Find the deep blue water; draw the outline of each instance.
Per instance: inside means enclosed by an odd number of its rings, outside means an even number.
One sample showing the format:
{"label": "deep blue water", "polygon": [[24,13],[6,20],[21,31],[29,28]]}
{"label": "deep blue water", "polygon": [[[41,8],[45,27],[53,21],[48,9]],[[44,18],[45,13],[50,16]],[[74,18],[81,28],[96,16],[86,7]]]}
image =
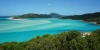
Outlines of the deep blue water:
{"label": "deep blue water", "polygon": [[100,29],[100,26],[98,25],[93,24],[91,23],[85,22],[81,20],[69,20],[71,19],[67,20],[60,19],[54,18],[45,18],[39,19],[41,18],[28,19],[24,19],[18,20],[8,19],[8,16],[7,18],[1,17],[0,20],[0,43],[7,42],[17,41],[18,42],[27,41],[34,37],[36,37],[38,35],[43,36],[41,35],[47,34],[51,34],[52,35],[57,34],[61,32],[73,30],[77,30],[81,32],[90,32],[95,30]]}

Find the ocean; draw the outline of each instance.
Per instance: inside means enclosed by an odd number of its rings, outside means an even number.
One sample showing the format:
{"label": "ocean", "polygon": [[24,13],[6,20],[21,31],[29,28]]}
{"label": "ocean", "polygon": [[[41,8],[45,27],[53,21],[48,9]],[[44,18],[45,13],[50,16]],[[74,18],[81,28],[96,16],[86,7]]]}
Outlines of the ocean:
{"label": "ocean", "polygon": [[62,32],[74,30],[77,30],[81,32],[89,32],[94,31],[98,29],[100,29],[100,26],[98,25],[87,22],[85,22],[81,20],[77,20],[65,19],[67,20],[63,19],[51,18],[38,18],[24,19],[16,19],[18,20],[14,19],[11,19],[10,16],[4,16],[6,17],[3,16],[1,17],[0,18],[0,43],[7,42],[16,42],[14,41],[18,42],[22,42],[27,41],[37,36],[37,35],[41,36],[45,34],[52,34],[50,35],[58,34]]}

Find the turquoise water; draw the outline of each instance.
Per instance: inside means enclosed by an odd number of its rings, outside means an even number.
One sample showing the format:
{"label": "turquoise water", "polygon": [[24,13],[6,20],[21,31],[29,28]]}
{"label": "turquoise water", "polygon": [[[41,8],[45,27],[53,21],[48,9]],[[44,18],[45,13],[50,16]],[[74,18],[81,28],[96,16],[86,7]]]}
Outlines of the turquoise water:
{"label": "turquoise water", "polygon": [[43,36],[41,35],[47,34],[51,34],[51,35],[60,33],[61,32],[73,30],[77,30],[83,32],[88,32],[93,31],[99,29],[100,29],[100,26],[90,23],[82,21],[83,20],[69,20],[71,19],[66,20],[54,18],[43,18],[45,19],[41,18],[43,19],[38,18],[30,19],[26,19],[16,20],[8,19],[2,18],[4,19],[0,19],[0,43],[7,42],[17,41],[18,42],[27,41],[34,37],[36,37],[38,35]]}

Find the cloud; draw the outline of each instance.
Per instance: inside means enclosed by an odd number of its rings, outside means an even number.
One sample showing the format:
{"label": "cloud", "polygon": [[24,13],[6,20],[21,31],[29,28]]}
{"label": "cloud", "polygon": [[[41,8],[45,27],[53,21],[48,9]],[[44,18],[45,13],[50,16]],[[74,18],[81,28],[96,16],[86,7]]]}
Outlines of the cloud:
{"label": "cloud", "polygon": [[48,4],[48,6],[51,6],[51,4]]}

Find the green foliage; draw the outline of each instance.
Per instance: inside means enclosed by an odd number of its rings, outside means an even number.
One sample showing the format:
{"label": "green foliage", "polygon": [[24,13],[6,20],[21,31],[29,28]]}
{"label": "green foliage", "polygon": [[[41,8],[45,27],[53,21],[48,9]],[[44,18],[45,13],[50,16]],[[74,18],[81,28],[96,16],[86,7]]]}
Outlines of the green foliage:
{"label": "green foliage", "polygon": [[93,34],[90,35],[85,36],[87,37],[82,37],[81,33],[77,31],[62,32],[62,33],[54,35],[51,36],[50,34],[46,34],[42,36],[38,36],[34,38],[33,37],[30,41],[17,43],[18,42],[12,42],[8,43],[8,42],[1,44],[0,45],[0,50],[100,50],[100,33],[99,35],[100,31],[100,30],[98,30],[91,33]]}
{"label": "green foliage", "polygon": [[97,24],[100,24],[100,12],[95,12],[97,13],[91,13],[80,15],[75,15],[62,17],[62,19],[71,19],[82,20],[92,22],[97,22]]}
{"label": "green foliage", "polygon": [[96,34],[92,34],[92,35],[86,37],[86,39],[88,43],[90,50],[100,50],[100,39],[99,41],[100,37]]}
{"label": "green foliage", "polygon": [[46,34],[41,37],[45,38],[50,37],[52,35],[48,34]]}
{"label": "green foliage", "polygon": [[100,29],[95,31],[94,30],[93,34],[96,34],[100,36]]}
{"label": "green foliage", "polygon": [[18,19],[25,18],[48,18],[52,17],[46,14],[41,14],[29,13],[30,14],[26,14],[18,16],[13,16],[14,19]]}

